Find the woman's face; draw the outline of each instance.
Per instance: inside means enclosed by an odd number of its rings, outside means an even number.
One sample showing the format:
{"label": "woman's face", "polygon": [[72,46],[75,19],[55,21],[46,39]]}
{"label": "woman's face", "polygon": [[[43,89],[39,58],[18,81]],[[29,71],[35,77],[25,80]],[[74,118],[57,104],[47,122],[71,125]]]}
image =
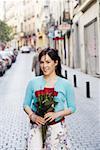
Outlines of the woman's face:
{"label": "woman's face", "polygon": [[40,67],[44,75],[52,75],[50,74],[55,73],[55,68],[58,63],[58,61],[55,62],[55,61],[50,58],[48,54],[47,54],[43,56],[42,55],[40,62]]}

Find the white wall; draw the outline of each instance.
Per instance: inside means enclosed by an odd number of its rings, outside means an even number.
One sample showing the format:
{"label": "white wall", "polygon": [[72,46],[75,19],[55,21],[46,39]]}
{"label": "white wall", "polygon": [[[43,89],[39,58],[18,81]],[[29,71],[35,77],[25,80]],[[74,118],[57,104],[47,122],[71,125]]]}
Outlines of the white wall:
{"label": "white wall", "polygon": [[99,75],[100,73],[100,1],[98,0],[97,0],[98,10],[97,9],[98,13],[98,17],[97,15],[98,23],[98,45],[99,57]]}
{"label": "white wall", "polygon": [[[85,71],[85,50],[84,35],[84,26],[90,22],[95,18],[97,18],[98,14],[98,8],[97,10],[98,6],[97,3],[95,4],[90,8],[80,17],[79,22],[79,26],[80,40],[80,46],[81,60],[81,68],[84,73]],[[98,24],[98,19],[97,22]]]}

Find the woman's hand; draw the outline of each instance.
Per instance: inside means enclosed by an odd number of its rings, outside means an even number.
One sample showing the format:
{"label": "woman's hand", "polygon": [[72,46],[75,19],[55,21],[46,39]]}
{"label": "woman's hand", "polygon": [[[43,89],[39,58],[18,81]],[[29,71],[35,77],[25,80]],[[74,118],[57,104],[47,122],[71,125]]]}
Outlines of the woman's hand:
{"label": "woman's hand", "polygon": [[45,123],[45,119],[44,118],[34,114],[32,114],[30,118],[32,122],[33,121],[34,122],[38,125],[44,125]]}
{"label": "woman's hand", "polygon": [[57,118],[58,117],[59,117],[58,113],[56,112],[49,112],[47,113],[46,113],[44,117],[45,121],[45,122],[49,122],[47,121],[51,122]]}
{"label": "woman's hand", "polygon": [[45,119],[39,116],[37,116],[35,120],[35,123],[38,125],[44,125],[45,123]]}

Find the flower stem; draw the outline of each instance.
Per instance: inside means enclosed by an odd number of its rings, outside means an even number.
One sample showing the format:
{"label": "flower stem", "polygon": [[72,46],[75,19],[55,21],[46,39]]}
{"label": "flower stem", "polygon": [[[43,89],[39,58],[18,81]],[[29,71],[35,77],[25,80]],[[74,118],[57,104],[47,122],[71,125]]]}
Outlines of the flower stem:
{"label": "flower stem", "polygon": [[43,147],[44,149],[46,137],[47,125],[45,124],[46,125],[42,125],[42,137],[43,143]]}

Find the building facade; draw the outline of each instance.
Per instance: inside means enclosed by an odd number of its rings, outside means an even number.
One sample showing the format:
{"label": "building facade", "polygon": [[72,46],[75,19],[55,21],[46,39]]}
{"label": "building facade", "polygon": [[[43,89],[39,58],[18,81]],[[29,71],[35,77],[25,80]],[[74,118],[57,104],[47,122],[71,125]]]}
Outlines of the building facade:
{"label": "building facade", "polygon": [[80,68],[83,72],[94,75],[100,75],[100,19],[100,1],[98,0],[21,0],[14,4],[10,6],[12,7],[7,7],[10,9],[6,9],[6,19],[8,24],[13,26],[14,31],[15,35],[13,42],[15,42],[18,47],[20,47],[24,45],[32,45],[36,47],[40,47],[44,48],[48,46],[57,50],[58,50],[59,54],[61,57],[62,63],[66,65],[67,66],[74,68]]}
{"label": "building facade", "polygon": [[13,30],[14,38],[9,44],[9,45],[14,47],[19,48],[24,45],[34,45],[34,40],[33,35],[35,31],[34,16],[34,1],[30,0],[17,0],[19,1],[14,2],[16,1],[12,1],[9,3],[10,2],[6,2],[6,20],[5,20],[8,25],[12,26]]}
{"label": "building facade", "polygon": [[98,75],[99,77],[100,73],[100,1],[94,0],[81,0],[78,4],[74,9],[73,16],[74,16],[73,19],[73,50],[74,54],[73,61],[74,66],[73,67],[77,68],[81,68],[82,71],[86,73],[91,74],[95,76]]}

